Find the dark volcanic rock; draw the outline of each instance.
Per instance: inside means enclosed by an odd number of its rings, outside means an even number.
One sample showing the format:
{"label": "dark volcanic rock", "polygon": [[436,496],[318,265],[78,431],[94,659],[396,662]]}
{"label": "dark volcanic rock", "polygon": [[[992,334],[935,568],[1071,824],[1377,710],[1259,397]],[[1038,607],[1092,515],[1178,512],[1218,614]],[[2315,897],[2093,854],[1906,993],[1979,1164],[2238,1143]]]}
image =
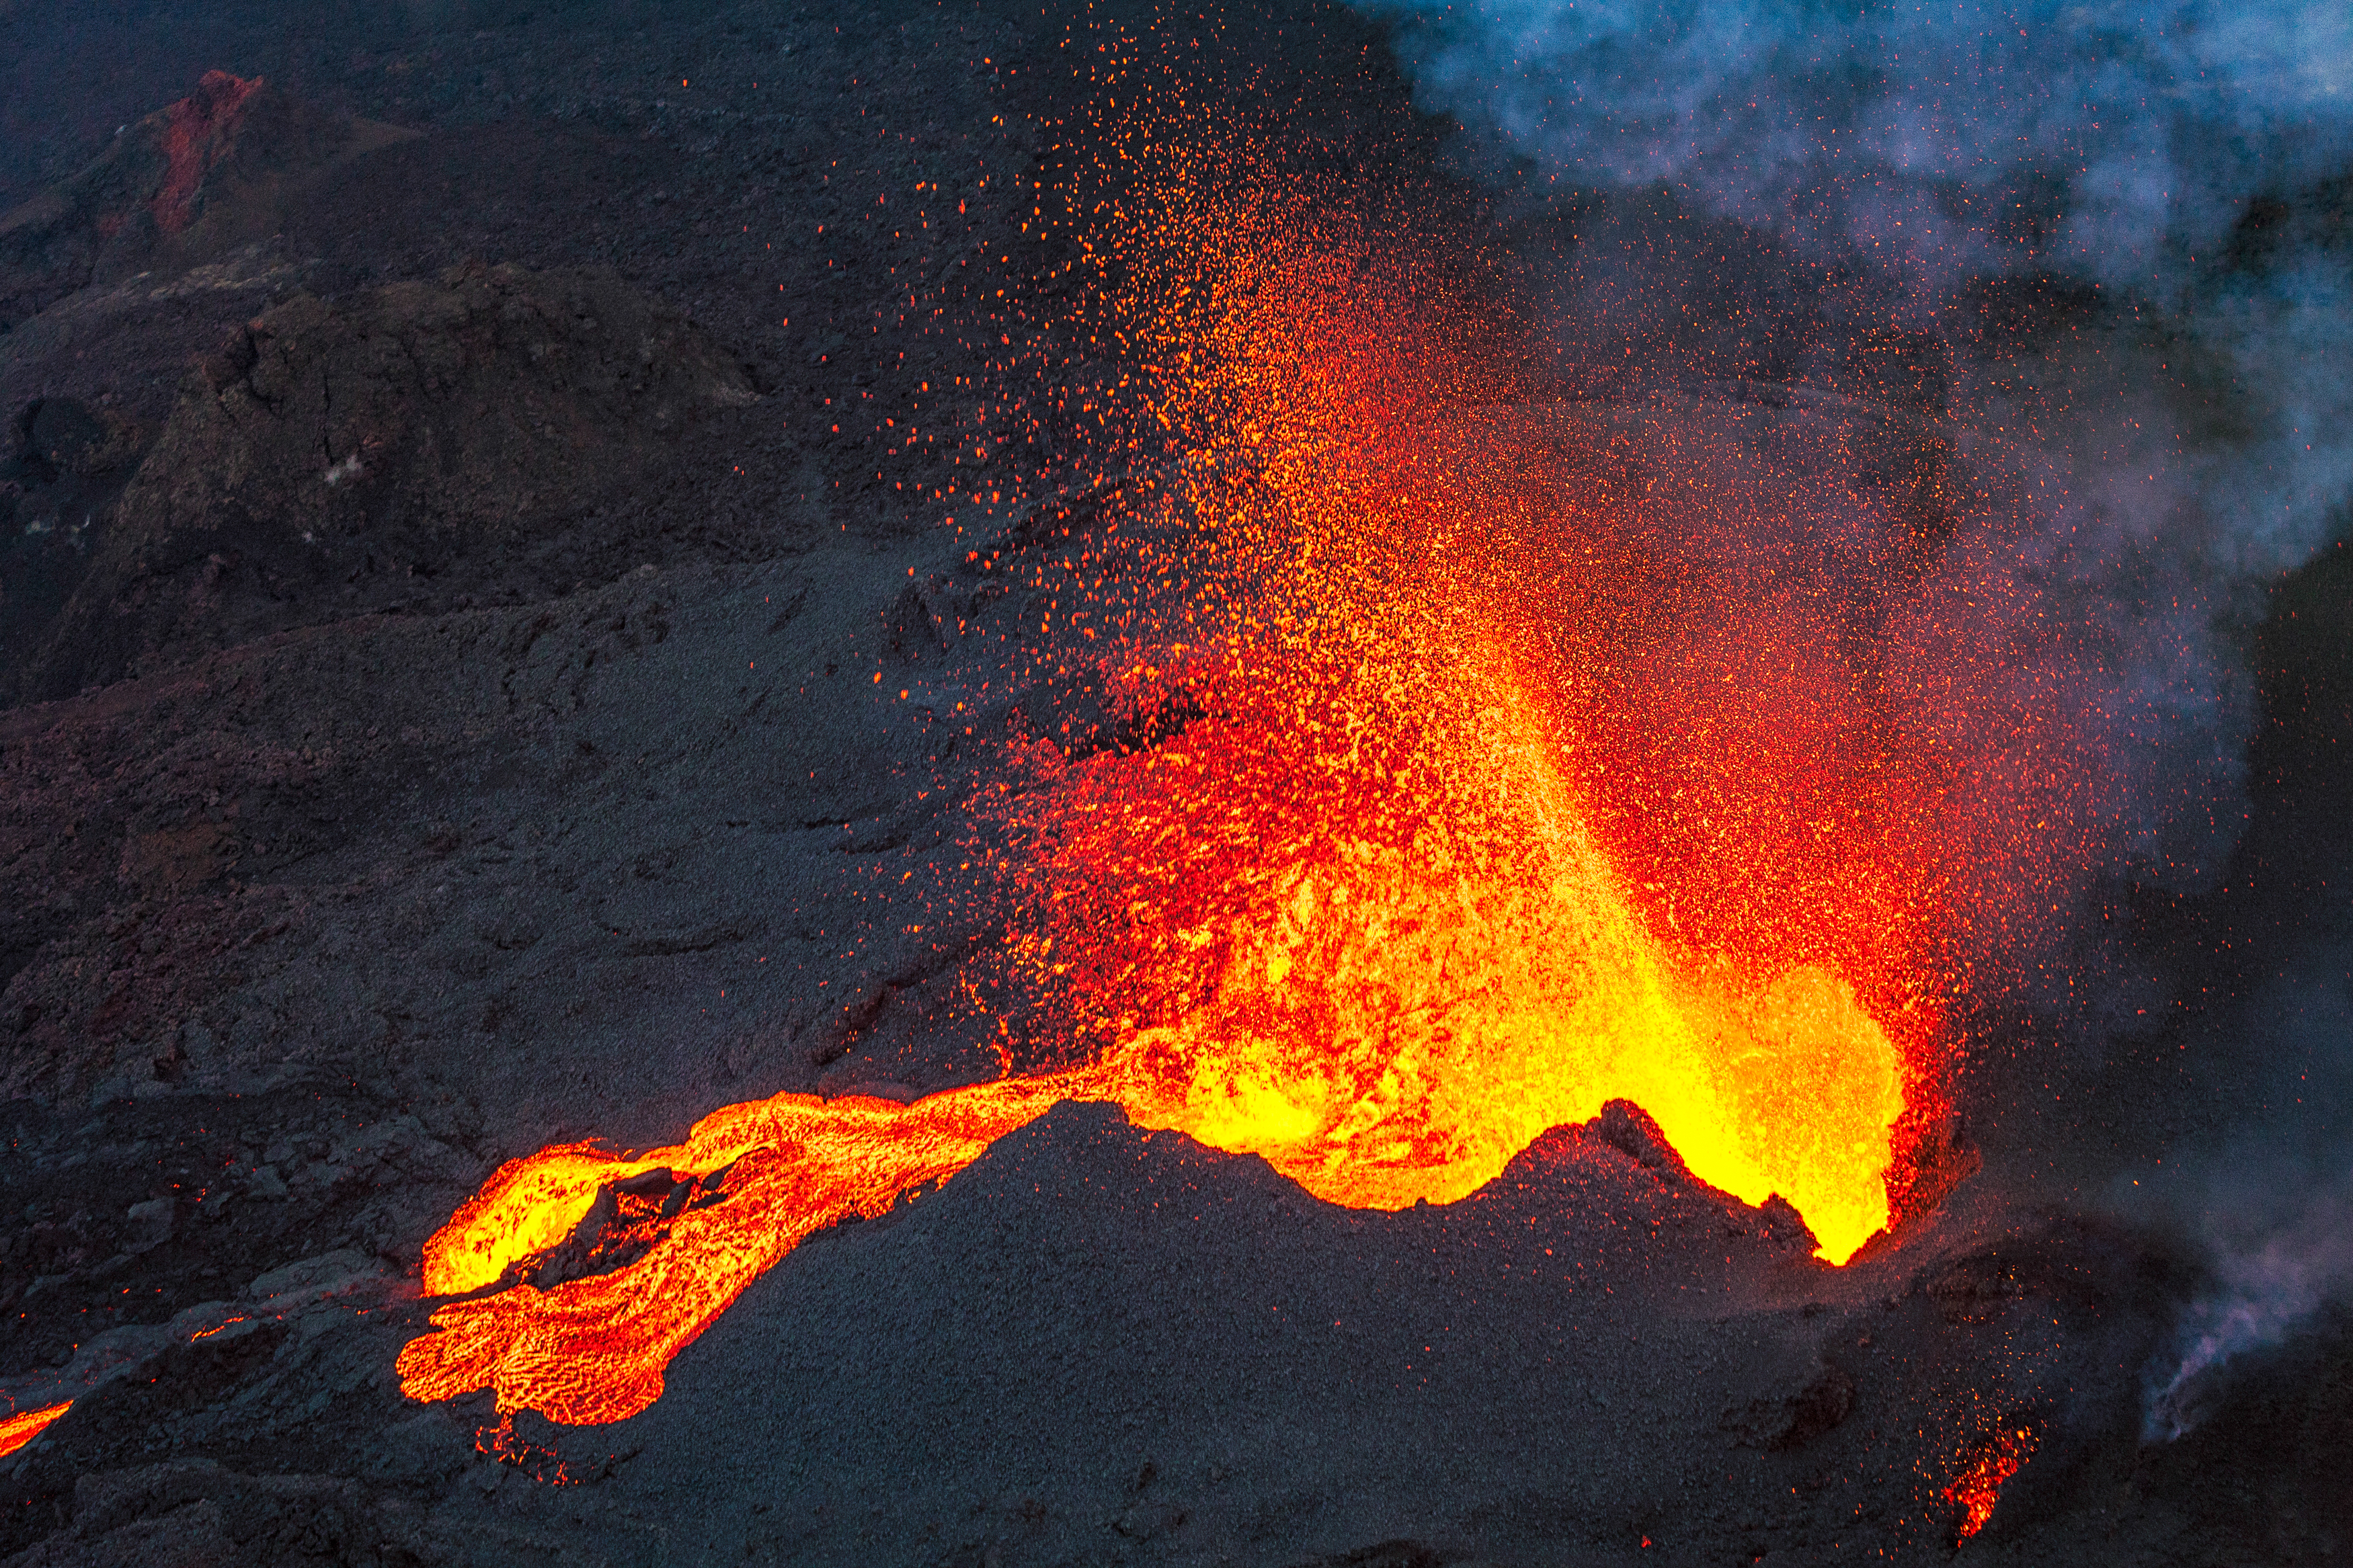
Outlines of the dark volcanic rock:
{"label": "dark volcanic rock", "polygon": [[139,426],[113,408],[92,408],[71,396],[36,398],[24,405],[13,422],[5,456],[0,456],[0,670],[18,669],[28,659],[86,569],[100,524],[120,495],[143,445]]}
{"label": "dark volcanic rock", "polygon": [[278,630],[385,606],[441,607],[476,587],[463,563],[511,552],[639,473],[656,446],[698,414],[754,400],[745,372],[702,331],[600,271],[535,272],[475,264],[453,269],[438,281],[394,284],[333,306],[304,294],[262,314],[190,380],[179,406],[124,498],[118,519],[19,689],[27,698],[48,699]]}

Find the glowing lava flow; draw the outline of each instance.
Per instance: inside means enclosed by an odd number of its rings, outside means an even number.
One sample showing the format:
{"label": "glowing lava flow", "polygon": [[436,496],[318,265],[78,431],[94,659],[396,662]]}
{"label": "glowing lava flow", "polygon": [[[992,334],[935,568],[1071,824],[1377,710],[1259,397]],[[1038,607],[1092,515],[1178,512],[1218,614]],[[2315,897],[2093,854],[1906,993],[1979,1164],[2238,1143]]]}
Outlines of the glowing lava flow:
{"label": "glowing lava flow", "polygon": [[[726,1109],[697,1124],[684,1143],[626,1161],[568,1147],[509,1163],[427,1245],[425,1289],[438,1295],[477,1289],[586,1215],[600,1186],[659,1168],[702,1177],[724,1170],[709,1203],[639,1227],[653,1246],[629,1267],[542,1289],[528,1284],[441,1310],[398,1359],[404,1391],[423,1400],[493,1388],[502,1409],[533,1408],[573,1425],[621,1420],[658,1399],[668,1362],[804,1236],[847,1215],[885,1213],[902,1193],[961,1171],[996,1141],[1065,1099],[1119,1100],[1141,1125],[1187,1131],[1215,1145],[1257,1150],[1320,1195],[1367,1206],[1399,1207],[1424,1194],[1449,1201],[1491,1177],[1513,1151],[1511,1126],[1540,1127],[1593,1113],[1620,1089],[1692,1074],[1702,1087],[1654,1098],[1687,1133],[1738,1119],[1777,1068],[1795,1068],[1780,1094],[1823,1087],[1819,1064],[1839,1052],[1864,1052],[1877,1083],[1825,1130],[1865,1166],[1898,1110],[1894,1054],[1834,980],[1817,974],[1789,977],[1768,1030],[1730,1016],[1683,1020],[1662,990],[1641,1000],[1676,1038],[1667,1052],[1641,1051],[1641,1021],[1614,1024],[1601,1048],[1619,1061],[1640,1056],[1627,1078],[1555,1071],[1556,1116],[1539,1099],[1516,1100],[1504,1125],[1467,1130],[1434,1124],[1427,1104],[1388,1114],[1400,1087],[1389,1081],[1356,1104],[1335,1108],[1328,1079],[1289,1078],[1273,1052],[1202,1062],[1189,1079],[1162,1076],[1161,1039],[1145,1037],[1132,1055],[1097,1068],[948,1090],[906,1106],[873,1098],[789,1095]],[[1747,1166],[1755,1182],[1772,1182],[1736,1133],[1715,1131],[1688,1145]],[[1710,1072],[1701,1056],[1708,1029],[1735,1052],[1745,1079]],[[1569,1031],[1532,1035],[1514,1067],[1533,1076],[1546,1047]],[[1635,972],[1617,983],[1637,988],[1663,980]],[[1590,998],[1598,1011],[1627,998],[1615,991]],[[1437,1141],[1435,1163],[1418,1162]]]}
{"label": "glowing lava flow", "polygon": [[662,1168],[700,1177],[725,1173],[672,1217],[620,1215],[658,1236],[650,1250],[629,1268],[541,1289],[530,1285],[441,1310],[431,1320],[440,1331],[410,1342],[397,1363],[406,1393],[430,1400],[491,1386],[502,1409],[534,1408],[575,1425],[623,1419],[659,1397],[664,1366],[754,1279],[812,1231],[846,1215],[883,1213],[902,1191],[960,1171],[997,1138],[1033,1119],[1079,1086],[1051,1079],[1012,1080],[948,1092],[906,1107],[873,1098],[790,1095],[724,1109],[698,1122],[684,1143],[626,1162],[571,1144],[508,1163],[427,1243],[423,1285],[432,1295],[466,1292],[495,1281],[508,1265],[560,1239],[587,1214],[600,1186]]}
{"label": "glowing lava flow", "polygon": [[5,1458],[28,1445],[52,1424],[67,1413],[72,1402],[67,1401],[44,1407],[18,1413],[0,1419],[0,1458]]}

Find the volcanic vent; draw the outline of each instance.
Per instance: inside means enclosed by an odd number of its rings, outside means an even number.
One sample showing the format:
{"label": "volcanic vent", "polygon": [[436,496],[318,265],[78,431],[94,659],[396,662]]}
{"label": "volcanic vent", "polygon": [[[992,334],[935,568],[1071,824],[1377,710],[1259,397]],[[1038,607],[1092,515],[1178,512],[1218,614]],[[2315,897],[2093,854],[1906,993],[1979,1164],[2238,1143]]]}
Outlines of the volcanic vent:
{"label": "volcanic vent", "polygon": [[[1834,1264],[1881,1233],[1917,1169],[1941,1103],[1940,871],[1919,852],[1965,804],[1904,727],[1891,675],[1823,651],[1898,584],[1907,550],[1857,524],[1853,558],[1809,572],[1768,516],[1805,493],[1729,503],[1651,494],[1592,456],[1612,435],[1579,412],[1471,386],[1469,302],[1331,205],[1261,190],[1246,205],[1206,205],[1184,172],[1220,143],[1142,112],[1119,128],[1173,177],[1124,195],[1130,230],[1164,237],[1128,254],[1095,308],[1159,373],[1131,395],[1166,437],[1170,461],[1100,481],[1084,500],[1029,503],[1045,557],[1002,545],[965,557],[981,603],[999,573],[1056,581],[1035,631],[1065,630],[1041,654],[979,617],[958,617],[970,663],[1018,686],[1072,680],[1097,694],[1099,740],[1017,730],[978,807],[1011,923],[1003,964],[1033,1002],[998,1079],[913,1101],[787,1094],[712,1113],[681,1143],[628,1156],[570,1143],[506,1165],[428,1244],[424,1283],[436,1295],[524,1281],[441,1310],[400,1360],[405,1388],[426,1399],[493,1387],[501,1405],[578,1424],[634,1415],[660,1394],[663,1367],[755,1278],[810,1233],[943,1180],[1061,1100],[1109,1100],[1135,1124],[1261,1157],[1317,1198],[1359,1209],[1455,1203],[1482,1189],[1548,1127],[1589,1121],[1618,1099],[1641,1106],[1697,1178],[1748,1204],[1792,1206]],[[1630,745],[1619,711],[1674,730],[1683,750]],[[1697,513],[1731,542],[1710,560],[1680,535]]]}

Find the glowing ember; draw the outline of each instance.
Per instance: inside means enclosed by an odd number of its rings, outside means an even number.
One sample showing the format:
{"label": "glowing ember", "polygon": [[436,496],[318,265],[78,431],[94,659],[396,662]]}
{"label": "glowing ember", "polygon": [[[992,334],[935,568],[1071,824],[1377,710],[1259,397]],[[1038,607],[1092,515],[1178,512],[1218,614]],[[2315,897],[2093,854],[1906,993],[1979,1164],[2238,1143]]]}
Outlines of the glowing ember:
{"label": "glowing ember", "polygon": [[67,1401],[45,1407],[20,1413],[0,1419],[0,1458],[5,1458],[26,1447],[70,1409],[72,1401]]}
{"label": "glowing ember", "polygon": [[1968,1539],[1981,1531],[1991,1517],[2002,1487],[2014,1476],[2034,1451],[2036,1441],[2032,1429],[2023,1426],[2010,1426],[2001,1428],[1978,1445],[1968,1464],[1944,1494],[1946,1500],[1963,1510],[1958,1531],[1960,1539]]}
{"label": "glowing ember", "polygon": [[560,1488],[584,1484],[609,1473],[610,1456],[602,1463],[581,1467],[517,1432],[512,1415],[506,1413],[495,1426],[479,1428],[475,1441],[476,1451],[499,1464],[518,1469],[543,1484]]}

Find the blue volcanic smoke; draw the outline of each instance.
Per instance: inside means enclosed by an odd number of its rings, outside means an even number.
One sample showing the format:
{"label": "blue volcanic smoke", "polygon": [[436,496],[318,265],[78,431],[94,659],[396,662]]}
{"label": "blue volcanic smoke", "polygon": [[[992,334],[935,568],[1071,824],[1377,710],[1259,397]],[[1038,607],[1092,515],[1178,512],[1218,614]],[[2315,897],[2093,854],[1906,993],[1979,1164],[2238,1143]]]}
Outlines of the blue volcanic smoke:
{"label": "blue volcanic smoke", "polygon": [[[2109,767],[2108,875],[2191,893],[2214,884],[2240,834],[2256,688],[2245,649],[2266,586],[2345,533],[2353,508],[2353,6],[2341,0],[2160,0],[2156,4],[1890,5],[1865,0],[1364,0],[1396,22],[1423,101],[1472,131],[1522,197],[1649,190],[1764,235],[1798,260],[1873,278],[1887,324],[1959,346],[1948,412],[1964,425],[2003,428],[2049,476],[2013,554],[2039,597],[2037,623],[2076,629],[2057,653],[2100,694],[2074,721]],[[2210,1141],[2197,1184],[2217,1287],[2184,1316],[2175,1350],[2150,1369],[2147,1435],[2172,1438],[2194,1425],[2209,1368],[2283,1336],[2353,1286],[2343,1227],[2353,1163],[2334,1127],[2285,1207],[2217,1200],[2235,1165],[2283,1131],[2257,1115]],[[2100,300],[2105,412],[2020,410],[1967,349],[1971,289],[2026,279]],[[2339,995],[2346,954],[2323,942],[2300,984]],[[2337,1018],[2321,1058],[2353,1065],[2353,1014]],[[2189,358],[2206,367],[2199,395],[2168,391]],[[1637,262],[1613,281],[1620,291],[1657,286]],[[1594,291],[1563,293],[1564,331]]]}
{"label": "blue volcanic smoke", "polygon": [[2353,12],[2335,0],[2150,5],[1777,4],[1750,0],[1482,0],[1462,6],[1422,2],[1398,7],[1421,48],[1420,89],[1437,104],[1582,184],[1679,184],[1724,215],[1834,249],[1860,244],[1879,262],[1938,280],[2031,264],[2114,282],[2158,283],[2226,233],[2253,191],[2340,172],[2353,96]]}

